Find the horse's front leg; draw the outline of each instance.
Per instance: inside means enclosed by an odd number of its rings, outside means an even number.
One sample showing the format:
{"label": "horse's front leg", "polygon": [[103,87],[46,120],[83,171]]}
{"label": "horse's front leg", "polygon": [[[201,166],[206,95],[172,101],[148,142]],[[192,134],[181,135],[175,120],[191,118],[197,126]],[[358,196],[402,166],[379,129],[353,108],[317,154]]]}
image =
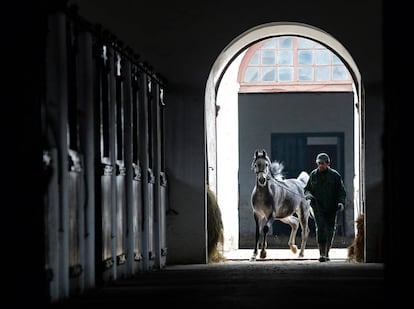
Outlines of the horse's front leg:
{"label": "horse's front leg", "polygon": [[299,255],[300,259],[304,257],[304,252],[307,242],[309,234],[310,231],[308,222],[310,214],[309,209],[304,207],[306,207],[306,205],[302,204],[303,209],[300,214],[299,217],[301,228],[301,247]]}
{"label": "horse's front leg", "polygon": [[254,213],[255,227],[255,242],[253,254],[251,258],[250,257],[250,261],[255,261],[258,253],[258,247],[260,234],[259,223],[259,219],[256,213]]}
{"label": "horse's front leg", "polygon": [[267,255],[266,248],[267,250],[267,235],[272,224],[274,220],[273,217],[272,213],[267,219],[266,223],[263,228],[263,239],[262,246],[260,254],[260,258],[264,259]]}

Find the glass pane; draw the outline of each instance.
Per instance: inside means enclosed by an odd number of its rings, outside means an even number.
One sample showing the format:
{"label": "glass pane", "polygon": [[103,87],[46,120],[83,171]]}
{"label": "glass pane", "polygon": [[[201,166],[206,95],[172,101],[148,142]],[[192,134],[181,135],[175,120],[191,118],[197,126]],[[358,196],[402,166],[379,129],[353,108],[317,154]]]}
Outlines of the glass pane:
{"label": "glass pane", "polygon": [[330,64],[330,58],[331,52],[328,50],[315,50],[315,60],[317,65],[324,64]]}
{"label": "glass pane", "polygon": [[314,41],[310,40],[311,39],[302,38],[298,38],[298,48],[303,49],[308,48],[312,48],[314,45]]}
{"label": "glass pane", "polygon": [[279,48],[292,48],[293,46],[293,39],[291,37],[287,37],[288,36],[284,37],[279,37]]}
{"label": "glass pane", "polygon": [[333,80],[346,80],[348,79],[347,68],[346,70],[345,66],[334,66],[333,69]]}
{"label": "glass pane", "polygon": [[271,38],[271,39],[266,40],[264,44],[262,46],[263,49],[275,49],[276,47],[276,40],[275,38]]}
{"label": "glass pane", "polygon": [[278,70],[278,80],[281,82],[286,82],[293,81],[293,68],[289,67],[279,67]]}
{"label": "glass pane", "polygon": [[333,54],[333,64],[338,64],[342,65],[343,64],[341,60],[337,55]]}
{"label": "glass pane", "polygon": [[277,52],[277,59],[278,59],[277,63],[280,64],[293,65],[293,51],[291,50],[280,50],[278,51]]}
{"label": "glass pane", "polygon": [[330,73],[331,71],[331,67],[325,66],[327,67],[316,67],[316,80],[319,81],[327,81],[331,79]]}
{"label": "glass pane", "polygon": [[256,51],[252,57],[250,59],[249,64],[252,65],[258,65],[259,63],[259,59],[260,51]]}
{"label": "glass pane", "polygon": [[248,67],[245,72],[244,78],[244,82],[257,82],[258,80],[259,72],[259,68],[257,67]]}
{"label": "glass pane", "polygon": [[262,50],[262,64],[267,65],[271,64],[275,64],[276,63],[276,59],[275,50]]}
{"label": "glass pane", "polygon": [[298,80],[301,81],[310,81],[314,80],[313,75],[313,67],[298,67]]}
{"label": "glass pane", "polygon": [[274,82],[275,80],[275,68],[273,67],[263,67],[262,70],[262,81],[269,82]]}
{"label": "glass pane", "polygon": [[298,63],[301,64],[313,64],[313,51],[309,50],[300,50],[302,51],[298,51]]}

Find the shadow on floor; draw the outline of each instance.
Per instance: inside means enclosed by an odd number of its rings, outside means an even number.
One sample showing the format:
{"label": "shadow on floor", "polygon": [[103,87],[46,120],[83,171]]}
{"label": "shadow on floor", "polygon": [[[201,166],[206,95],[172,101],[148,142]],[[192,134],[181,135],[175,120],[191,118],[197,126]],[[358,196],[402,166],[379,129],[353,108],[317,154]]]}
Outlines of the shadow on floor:
{"label": "shadow on floor", "polygon": [[80,306],[122,308],[118,306],[163,306],[183,308],[198,308],[202,307],[221,308],[259,308],[264,306],[275,308],[285,305],[290,307],[307,306],[306,308],[320,308],[324,305],[355,308],[361,305],[378,306],[387,302],[384,284],[384,265],[373,263],[350,263],[340,259],[325,263],[321,263],[314,259],[271,260],[251,262],[247,260],[228,260],[224,262],[210,264],[176,265],[167,266],[162,269],[140,274],[135,277],[118,281],[52,305],[53,308],[75,308]]}

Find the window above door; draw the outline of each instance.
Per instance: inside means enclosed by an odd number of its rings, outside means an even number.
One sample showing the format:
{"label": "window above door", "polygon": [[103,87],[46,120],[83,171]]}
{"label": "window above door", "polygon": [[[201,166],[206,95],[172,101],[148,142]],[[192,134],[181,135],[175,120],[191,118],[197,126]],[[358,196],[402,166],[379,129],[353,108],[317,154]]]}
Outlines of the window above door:
{"label": "window above door", "polygon": [[242,60],[238,76],[238,81],[240,85],[240,92],[244,93],[249,92],[279,92],[294,91],[298,92],[315,91],[352,91],[352,80],[347,68],[338,56],[324,46],[315,41],[306,38],[293,36],[279,36],[260,41],[249,48],[246,52]]}

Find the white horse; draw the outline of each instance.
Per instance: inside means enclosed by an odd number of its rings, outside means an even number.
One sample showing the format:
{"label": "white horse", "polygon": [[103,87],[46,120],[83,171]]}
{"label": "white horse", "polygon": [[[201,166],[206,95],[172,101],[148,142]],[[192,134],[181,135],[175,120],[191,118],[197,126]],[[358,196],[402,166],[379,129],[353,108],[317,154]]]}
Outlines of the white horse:
{"label": "white horse", "polygon": [[253,255],[250,260],[255,261],[258,252],[260,235],[262,235],[260,258],[266,258],[267,234],[274,220],[279,220],[287,224],[291,227],[291,233],[289,239],[288,244],[292,252],[296,253],[298,248],[295,244],[295,238],[300,224],[301,228],[301,244],[299,258],[303,257],[309,233],[308,219],[312,214],[312,210],[309,202],[305,198],[303,189],[309,179],[309,175],[305,172],[301,172],[297,178],[288,179],[284,179],[282,172],[284,167],[282,163],[276,162],[271,162],[265,150],[260,151],[256,150],[252,164],[252,168],[256,175],[256,182],[251,195],[251,201],[256,227],[255,245]]}

